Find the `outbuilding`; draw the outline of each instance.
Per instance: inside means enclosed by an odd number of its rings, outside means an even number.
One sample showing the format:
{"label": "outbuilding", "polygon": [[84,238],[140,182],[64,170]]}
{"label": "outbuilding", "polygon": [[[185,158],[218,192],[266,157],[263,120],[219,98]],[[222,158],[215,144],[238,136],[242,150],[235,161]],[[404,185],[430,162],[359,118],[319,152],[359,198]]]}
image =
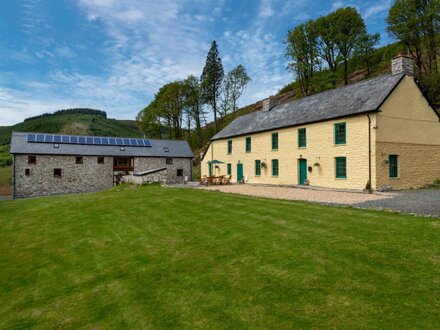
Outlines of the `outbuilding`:
{"label": "outbuilding", "polygon": [[13,154],[13,197],[18,198],[49,195],[97,191],[110,188],[121,182],[148,183],[152,182],[171,183],[181,183],[191,178],[193,153],[186,141],[164,140],[68,135],[36,133],[13,132],[11,142],[11,154]]}

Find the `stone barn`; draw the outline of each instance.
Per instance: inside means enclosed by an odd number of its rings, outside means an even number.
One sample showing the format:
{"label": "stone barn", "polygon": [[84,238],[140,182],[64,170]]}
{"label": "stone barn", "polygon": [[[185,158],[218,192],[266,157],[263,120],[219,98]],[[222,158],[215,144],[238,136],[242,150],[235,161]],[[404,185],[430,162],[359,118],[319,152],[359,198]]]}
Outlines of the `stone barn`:
{"label": "stone barn", "polygon": [[71,193],[90,192],[107,189],[121,182],[131,182],[139,184],[156,182],[165,183],[182,183],[191,178],[193,154],[187,142],[182,141],[86,136],[14,132],[11,141],[11,154],[13,154],[13,198],[18,198]]}

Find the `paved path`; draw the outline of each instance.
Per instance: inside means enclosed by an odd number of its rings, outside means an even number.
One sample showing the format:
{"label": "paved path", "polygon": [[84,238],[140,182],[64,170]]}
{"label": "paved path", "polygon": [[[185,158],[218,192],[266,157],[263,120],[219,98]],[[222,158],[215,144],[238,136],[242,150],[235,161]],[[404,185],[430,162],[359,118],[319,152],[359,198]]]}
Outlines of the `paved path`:
{"label": "paved path", "polygon": [[364,202],[356,205],[356,207],[379,209],[386,209],[422,215],[434,216],[440,218],[440,189],[421,189],[417,190],[411,190],[399,192],[394,198],[370,201]]}
{"label": "paved path", "polygon": [[245,185],[210,186],[199,189],[215,190],[227,193],[233,193],[261,197],[293,200],[308,201],[331,205],[347,205],[360,208],[383,209],[398,211],[422,215],[426,215],[440,217],[440,189],[428,189],[399,192],[379,193],[370,194],[329,190],[306,189],[302,188],[243,184]]}

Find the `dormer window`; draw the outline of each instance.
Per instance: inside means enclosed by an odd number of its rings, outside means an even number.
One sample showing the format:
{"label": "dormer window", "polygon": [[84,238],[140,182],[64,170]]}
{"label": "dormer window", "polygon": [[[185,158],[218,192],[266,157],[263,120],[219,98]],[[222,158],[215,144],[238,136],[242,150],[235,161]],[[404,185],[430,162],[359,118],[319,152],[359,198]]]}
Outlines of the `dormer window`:
{"label": "dormer window", "polygon": [[169,148],[167,147],[163,147],[164,152],[168,153],[169,152]]}

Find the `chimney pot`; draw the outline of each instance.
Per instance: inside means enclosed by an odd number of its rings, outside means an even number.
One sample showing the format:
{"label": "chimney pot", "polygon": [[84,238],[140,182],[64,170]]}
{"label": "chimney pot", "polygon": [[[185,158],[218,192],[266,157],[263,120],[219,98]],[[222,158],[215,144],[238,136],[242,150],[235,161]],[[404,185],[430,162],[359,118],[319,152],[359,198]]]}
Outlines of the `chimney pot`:
{"label": "chimney pot", "polygon": [[392,75],[404,73],[410,76],[414,76],[414,63],[412,57],[409,56],[405,54],[400,53],[392,59],[391,63]]}

